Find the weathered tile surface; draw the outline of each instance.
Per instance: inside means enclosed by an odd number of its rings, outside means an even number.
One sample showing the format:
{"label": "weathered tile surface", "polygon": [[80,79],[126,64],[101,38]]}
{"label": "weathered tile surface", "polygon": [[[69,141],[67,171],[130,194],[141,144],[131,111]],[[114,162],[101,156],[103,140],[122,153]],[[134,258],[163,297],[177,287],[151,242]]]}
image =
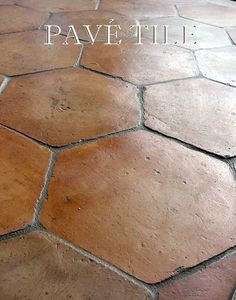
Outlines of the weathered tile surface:
{"label": "weathered tile surface", "polygon": [[228,166],[224,163],[201,153],[193,151],[165,138],[143,131],[138,131],[92,143],[60,153],[49,189],[48,200],[44,203],[41,221],[44,226],[66,239],[113,264],[125,271],[147,282],[153,283],[171,276],[176,269],[195,265],[219,253],[235,244],[235,234],[236,226],[235,219],[236,201],[235,183]]}
{"label": "weathered tile surface", "polygon": [[177,138],[186,142],[197,146],[208,151],[225,156],[236,156],[236,107],[235,88],[216,83],[206,79],[189,79],[156,85],[148,87],[144,97],[145,101],[145,122],[146,126],[170,136]]}
{"label": "weathered tile surface", "polygon": [[64,300],[68,299],[83,300],[87,299],[102,300],[100,299],[108,300],[112,299],[117,300],[126,299],[131,300],[135,299],[140,300],[152,300],[150,292],[138,286],[126,279],[93,261],[55,240],[43,234],[35,232],[6,241],[0,242],[0,282],[1,280],[0,290],[2,299],[7,300],[16,299],[29,299],[34,300],[43,299],[55,299]]}
{"label": "weathered tile surface", "polygon": [[169,5],[161,4],[157,1],[153,0],[146,0],[145,2],[141,0],[132,0],[128,1],[124,0],[115,1],[105,0],[101,0],[100,7],[100,9],[104,10],[108,10],[116,12],[138,19],[144,19],[148,18],[168,16],[172,16],[176,15],[176,12],[173,5]]}
{"label": "weathered tile surface", "polygon": [[206,50],[200,50],[196,52],[196,57],[198,61],[200,69],[204,76],[211,79],[235,86],[236,86],[236,49],[235,45],[230,47],[221,48]]}
{"label": "weathered tile surface", "polygon": [[50,46],[44,45],[46,41],[46,32],[42,31],[30,31],[28,32],[23,32],[11,34],[5,34],[0,36],[0,73],[7,75],[16,75],[64,67],[73,66],[77,61],[80,54],[81,46],[79,45],[71,45],[62,47],[64,46],[62,44],[66,38],[58,35],[55,40],[55,44]]}
{"label": "weathered tile surface", "polygon": [[35,204],[40,194],[42,188],[49,163],[50,157],[49,151],[24,138],[12,132],[0,127],[0,159],[1,163],[0,174],[0,204],[1,208],[0,213],[0,235],[22,228],[31,223],[33,218]]}
{"label": "weathered tile surface", "polygon": [[175,282],[174,284],[165,286],[162,290],[161,288],[159,294],[159,300],[207,300],[211,299],[218,300],[227,300],[231,299],[232,292],[235,286],[236,274],[236,254],[233,254],[211,265],[204,269],[200,272],[195,273],[188,276]]}
{"label": "weathered tile surface", "polygon": [[[79,38],[83,40],[90,41],[89,35],[83,25],[90,25],[90,29],[94,38],[96,36],[96,41],[107,41],[107,28],[103,26],[108,24],[113,19],[113,24],[117,24],[121,26],[121,30],[117,30],[118,34],[118,40],[120,39],[127,38],[131,37],[135,35],[135,30],[129,30],[130,26],[134,25],[136,24],[135,20],[114,12],[106,11],[95,10],[93,11],[69,12],[54,14],[50,19],[49,24],[56,24],[61,27],[64,34],[68,34],[68,26],[73,24],[76,30],[79,34]],[[98,25],[103,25],[99,31],[98,30]],[[96,31],[98,34],[96,35]]]}
{"label": "weathered tile surface", "polygon": [[0,0],[0,5],[11,5],[16,3],[16,0]]}
{"label": "weathered tile surface", "polygon": [[219,5],[210,3],[206,3],[206,4],[199,5],[192,4],[194,5],[179,5],[178,8],[179,12],[181,16],[185,17],[198,21],[221,27],[230,26],[236,26],[236,8]]}
{"label": "weathered tile surface", "polygon": [[0,13],[1,17],[0,28],[0,34],[5,33],[9,33],[13,32],[24,31],[33,29],[37,29],[46,19],[48,14],[39,12],[26,8],[15,6],[0,6]]}
{"label": "weathered tile surface", "polygon": [[[227,34],[224,29],[218,28],[213,26],[207,25],[182,18],[178,17],[170,17],[166,18],[159,18],[148,20],[142,22],[143,25],[148,25],[150,29],[146,30],[144,27],[143,32],[143,36],[152,40],[153,40],[153,29],[152,25],[158,25],[157,30],[158,43],[164,43],[164,25],[168,27],[168,44],[176,44],[183,47],[191,49],[207,48],[211,48],[224,46],[231,45],[230,39],[228,38]],[[186,26],[186,39],[185,43],[183,43],[183,26]]]}
{"label": "weathered tile surface", "polygon": [[229,27],[228,29],[227,27],[227,31],[234,43],[236,44],[236,27]]}
{"label": "weathered tile surface", "polygon": [[94,70],[120,77],[130,82],[137,84],[146,84],[173,79],[184,78],[198,75],[198,71],[193,54],[188,50],[171,45],[153,45],[144,40],[145,45],[135,45],[134,41],[124,41],[120,46],[114,45],[106,46],[102,43],[98,43],[94,45],[90,45],[86,47],[82,57],[81,64]]}
{"label": "weathered tile surface", "polygon": [[77,142],[82,139],[93,138],[136,126],[139,122],[140,114],[136,88],[130,85],[117,80],[96,74],[89,71],[76,69],[69,69],[38,74],[30,77],[19,78],[10,82],[8,87],[0,97],[0,123],[10,126],[27,135],[51,145],[58,146]]}
{"label": "weathered tile surface", "polygon": [[95,9],[97,4],[97,0],[69,0],[71,1],[65,0],[39,0],[41,1],[35,0],[18,0],[18,4],[26,7],[30,7],[41,11],[51,12],[72,11],[79,11],[84,10]]}

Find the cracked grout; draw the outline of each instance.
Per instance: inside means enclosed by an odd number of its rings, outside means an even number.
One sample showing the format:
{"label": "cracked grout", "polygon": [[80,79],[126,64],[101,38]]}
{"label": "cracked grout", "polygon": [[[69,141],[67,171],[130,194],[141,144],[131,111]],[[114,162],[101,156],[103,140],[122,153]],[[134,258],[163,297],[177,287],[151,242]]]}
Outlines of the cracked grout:
{"label": "cracked grout", "polygon": [[46,172],[44,184],[39,197],[35,205],[35,212],[32,225],[33,227],[38,225],[39,223],[40,225],[40,216],[42,207],[44,202],[47,198],[48,194],[48,189],[50,181],[53,175],[53,172],[57,157],[57,153],[52,151],[50,161],[47,172]]}

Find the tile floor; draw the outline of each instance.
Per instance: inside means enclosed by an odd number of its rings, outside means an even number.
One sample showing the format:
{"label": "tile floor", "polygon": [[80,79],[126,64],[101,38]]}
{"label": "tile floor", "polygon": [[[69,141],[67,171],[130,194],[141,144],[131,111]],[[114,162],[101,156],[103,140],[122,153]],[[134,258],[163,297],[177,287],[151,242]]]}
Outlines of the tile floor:
{"label": "tile floor", "polygon": [[[43,299],[110,300],[230,300],[236,286],[236,15],[236,2],[228,0],[42,0],[0,0],[0,272],[0,300],[26,299],[33,300]],[[122,45],[104,45],[105,31],[100,31],[93,45],[81,26],[89,23],[94,31],[97,24],[108,24],[112,19],[122,26]],[[158,45],[152,45],[152,33],[144,28],[142,45],[136,45],[134,32],[127,33],[127,28],[136,22],[146,25],[169,25],[168,45],[163,45],[163,37],[158,33]],[[81,31],[81,45],[62,45],[70,23]],[[58,24],[63,34],[54,38],[54,45],[44,46],[46,35],[44,24]],[[181,43],[181,27],[187,25],[186,44]]]}

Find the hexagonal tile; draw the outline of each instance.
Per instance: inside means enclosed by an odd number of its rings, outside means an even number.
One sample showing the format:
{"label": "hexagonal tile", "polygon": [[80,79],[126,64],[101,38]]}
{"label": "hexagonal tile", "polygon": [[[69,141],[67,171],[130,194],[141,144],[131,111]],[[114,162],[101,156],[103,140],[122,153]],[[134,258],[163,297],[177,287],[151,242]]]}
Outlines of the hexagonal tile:
{"label": "hexagonal tile", "polygon": [[[122,30],[118,30],[118,39],[128,38],[134,36],[135,36],[135,30],[129,30],[130,26],[136,24],[135,20],[133,20],[120,14],[108,11],[103,11],[98,10],[94,11],[69,12],[54,14],[53,15],[48,23],[49,24],[56,24],[61,27],[64,34],[68,34],[68,26],[72,24],[75,26],[77,32],[79,32],[79,38],[83,40],[90,41],[89,36],[83,25],[90,25],[91,31],[93,36],[96,36],[97,29],[97,25],[107,25],[113,18],[113,24],[119,24]],[[104,26],[98,32],[96,39],[96,41],[107,41],[107,30]]]}
{"label": "hexagonal tile", "polygon": [[206,79],[189,79],[166,83],[148,87],[145,93],[145,125],[153,129],[168,135],[179,139],[211,152],[224,156],[236,156],[236,109],[235,88],[216,83]]}
{"label": "hexagonal tile", "polygon": [[[168,44],[176,44],[183,47],[191,49],[207,48],[211,48],[224,46],[231,45],[230,39],[224,29],[218,28],[213,26],[207,25],[182,18],[178,17],[170,17],[166,18],[159,18],[141,22],[144,25],[148,25],[150,29],[146,30],[144,27],[143,31],[143,36],[152,40],[153,40],[153,29],[152,25],[158,25],[157,32],[158,42],[164,43],[164,25],[168,25]],[[187,42],[183,43],[183,26],[186,26],[186,41]]]}
{"label": "hexagonal tile", "polygon": [[0,36],[0,72],[8,76],[30,73],[39,71],[72,66],[77,62],[81,49],[81,45],[75,45],[63,46],[62,44],[66,37],[58,36],[57,37],[54,45],[48,46],[44,45],[46,38],[46,32],[42,31],[31,31],[27,32],[23,32],[3,35]]}
{"label": "hexagonal tile", "polygon": [[171,45],[154,45],[149,42],[144,41],[145,45],[136,45],[134,41],[131,40],[125,41],[118,47],[117,45],[111,45],[107,46],[102,43],[98,43],[94,45],[89,45],[86,47],[82,57],[81,64],[94,70],[120,77],[135,84],[149,84],[173,79],[184,78],[198,75],[198,69],[193,55],[190,51]]}
{"label": "hexagonal tile", "polygon": [[236,27],[229,27],[228,29],[227,27],[227,31],[234,43],[236,44]]}
{"label": "hexagonal tile", "polygon": [[36,29],[47,19],[47,13],[43,13],[35,11],[30,9],[17,6],[2,6],[0,9],[1,20],[0,27],[0,34],[5,33],[15,32]]}
{"label": "hexagonal tile", "polygon": [[173,5],[167,5],[158,3],[158,1],[152,0],[148,0],[144,1],[140,0],[128,0],[130,1],[123,0],[115,1],[105,0],[101,0],[99,8],[102,10],[108,10],[120,13],[136,19],[142,19],[167,16],[172,16],[176,15],[176,12]]}
{"label": "hexagonal tile", "polygon": [[213,3],[206,3],[208,4],[196,5],[180,5],[178,6],[179,12],[181,16],[185,17],[198,21],[221,27],[230,26],[236,26],[236,8],[229,7],[221,5],[211,4]]}
{"label": "hexagonal tile", "polygon": [[221,48],[206,50],[200,50],[196,52],[196,56],[201,71],[204,76],[211,79],[235,86],[236,86],[236,49],[235,45],[230,47]]}
{"label": "hexagonal tile", "polygon": [[152,298],[150,291],[135,284],[129,280],[122,277],[118,274],[75,251],[63,244],[45,234],[34,232],[24,236],[0,242],[0,267],[2,272],[0,273],[1,289],[1,295],[4,295],[4,299],[16,299],[15,294],[20,299],[29,299],[33,300],[44,299],[81,299],[108,300],[112,299],[116,300],[125,299],[130,300],[134,299],[141,300],[151,300]]}
{"label": "hexagonal tile", "polygon": [[0,158],[1,162],[0,177],[0,188],[1,192],[0,197],[0,204],[1,208],[0,217],[0,235],[22,228],[31,223],[33,218],[35,204],[43,187],[45,177],[50,159],[50,152],[44,148],[12,132],[0,127]]}
{"label": "hexagonal tile", "polygon": [[95,9],[97,4],[98,0],[69,0],[71,1],[65,0],[39,0],[41,1],[35,0],[18,0],[18,4],[26,7],[30,7],[37,10],[51,12],[73,11],[77,11]]}
{"label": "hexagonal tile", "polygon": [[29,77],[19,78],[10,82],[7,88],[0,97],[0,123],[4,124],[34,138],[54,146],[59,146],[76,142],[82,139],[93,138],[113,132],[133,127],[138,125],[140,116],[139,105],[136,88],[128,84],[87,71],[78,69],[65,70],[42,73]]}
{"label": "hexagonal tile", "polygon": [[227,164],[199,152],[193,151],[173,141],[145,131],[137,131],[91,143],[60,153],[55,168],[53,177],[49,187],[48,200],[44,202],[41,221],[44,226],[64,238],[115,265],[138,278],[150,283],[158,282],[172,275],[176,269],[193,266],[235,245],[235,231],[236,195],[234,179]]}
{"label": "hexagonal tile", "polygon": [[235,287],[236,269],[236,254],[234,253],[214,263],[201,271],[192,274],[174,282],[173,284],[167,285],[159,291],[159,300],[169,300],[173,299],[184,300],[207,300],[211,299],[218,300],[226,300],[231,299],[232,293]]}

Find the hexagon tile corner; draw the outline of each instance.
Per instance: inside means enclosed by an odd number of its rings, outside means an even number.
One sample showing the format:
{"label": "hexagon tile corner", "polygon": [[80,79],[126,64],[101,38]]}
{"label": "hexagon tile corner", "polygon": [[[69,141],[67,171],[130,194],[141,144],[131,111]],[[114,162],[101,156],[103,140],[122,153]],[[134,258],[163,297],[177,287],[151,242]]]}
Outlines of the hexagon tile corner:
{"label": "hexagon tile corner", "polygon": [[232,157],[236,155],[236,107],[235,88],[206,79],[201,78],[182,80],[155,85],[148,87],[144,94],[145,125],[148,127],[198,147],[207,151],[226,157]]}
{"label": "hexagon tile corner", "polygon": [[19,135],[0,126],[0,159],[1,163],[0,174],[0,204],[1,208],[0,217],[0,235],[20,229],[32,223],[34,212],[34,208],[37,200],[43,187],[45,178],[50,160],[50,151]]}
{"label": "hexagon tile corner", "polygon": [[33,31],[28,31],[9,34],[0,35],[0,73],[10,76],[31,73],[53,69],[73,66],[77,61],[79,57],[81,49],[81,45],[75,45],[63,46],[62,44],[65,38],[61,36],[57,36],[57,40],[54,45],[44,45],[46,38],[46,31],[35,30]]}
{"label": "hexagon tile corner", "polygon": [[50,182],[47,201],[43,204],[41,219],[42,224],[51,231],[80,247],[107,261],[128,273],[148,283],[156,283],[169,277],[180,267],[188,268],[198,264],[221,252],[235,245],[236,240],[235,235],[236,228],[235,219],[235,183],[229,167],[223,162],[199,152],[193,151],[175,142],[151,133],[141,130],[83,145],[60,153],[54,171],[54,176]]}
{"label": "hexagon tile corner", "polygon": [[136,87],[118,80],[110,78],[85,70],[71,68],[71,69],[46,72],[25,77],[17,78],[11,81],[0,97],[0,123],[15,129],[29,136],[52,146],[61,146],[73,143],[78,142],[82,139],[89,139],[130,128],[135,127],[139,124],[140,116],[140,105],[138,100]]}
{"label": "hexagon tile corner", "polygon": [[236,6],[235,8],[206,2],[205,4],[200,4],[182,5],[178,5],[178,9],[180,14],[180,16],[188,18],[197,21],[221,27],[234,26],[236,26]]}
{"label": "hexagon tile corner", "polygon": [[125,80],[138,85],[143,85],[170,80],[196,76],[199,74],[195,59],[191,51],[171,45],[154,45],[147,41],[144,41],[145,45],[136,45],[133,40],[124,40],[120,46],[114,45],[108,47],[102,43],[97,43],[86,47],[80,64],[88,68],[114,76],[120,77]]}
{"label": "hexagon tile corner", "polygon": [[122,299],[149,300],[153,299],[151,292],[130,280],[121,276],[112,270],[90,258],[78,252],[54,238],[50,237],[46,234],[39,232],[33,232],[20,237],[0,242],[0,276],[1,288],[1,294],[4,294],[4,299],[14,299],[16,294],[19,299],[29,299],[33,300],[44,299],[89,299],[118,300]]}
{"label": "hexagon tile corner", "polygon": [[217,81],[234,86],[236,86],[236,46],[228,46],[230,47],[225,47],[213,49],[201,50],[196,51],[196,56],[198,63],[200,69],[203,75],[204,76],[213,80]]}

